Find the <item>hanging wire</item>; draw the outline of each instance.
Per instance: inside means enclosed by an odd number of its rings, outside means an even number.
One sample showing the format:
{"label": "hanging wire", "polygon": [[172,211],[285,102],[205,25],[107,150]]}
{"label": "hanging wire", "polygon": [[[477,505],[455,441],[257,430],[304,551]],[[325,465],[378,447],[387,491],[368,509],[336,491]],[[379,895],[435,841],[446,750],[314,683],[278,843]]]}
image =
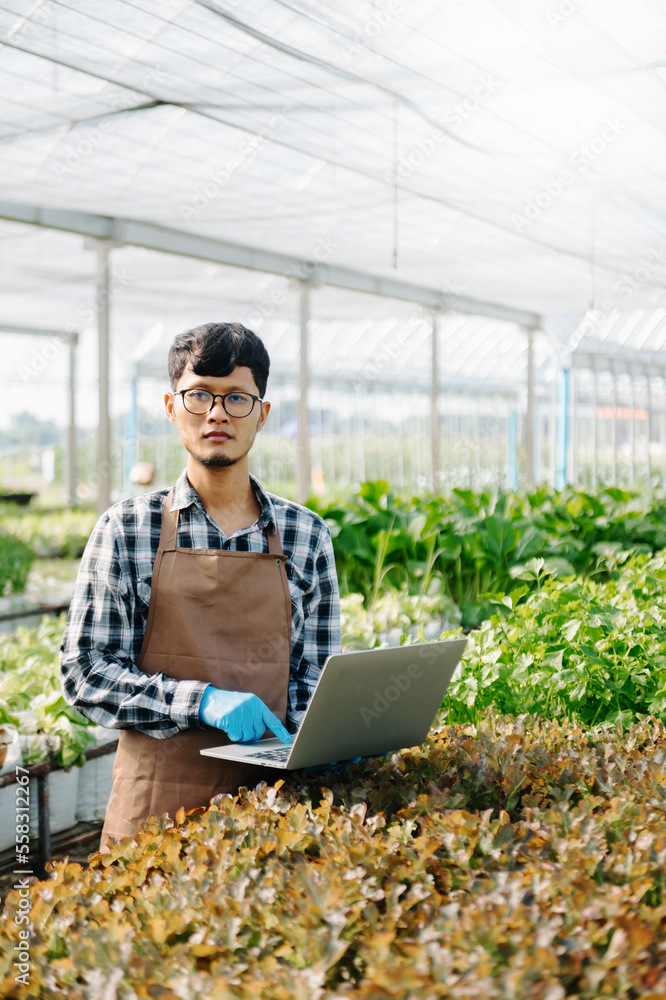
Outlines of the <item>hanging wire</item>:
{"label": "hanging wire", "polygon": [[399,234],[398,203],[398,123],[399,104],[396,100],[394,107],[394,121],[393,164],[394,183],[393,196],[393,268],[397,270],[398,262],[398,242]]}

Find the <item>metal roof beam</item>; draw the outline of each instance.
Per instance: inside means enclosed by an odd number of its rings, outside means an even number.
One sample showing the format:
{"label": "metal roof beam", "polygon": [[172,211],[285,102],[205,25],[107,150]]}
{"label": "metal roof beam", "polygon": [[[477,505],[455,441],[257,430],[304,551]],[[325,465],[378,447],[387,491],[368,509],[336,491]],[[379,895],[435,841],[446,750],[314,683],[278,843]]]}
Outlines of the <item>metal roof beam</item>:
{"label": "metal roof beam", "polygon": [[439,290],[325,263],[331,252],[324,239],[314,248],[312,261],[305,259],[190,233],[141,221],[103,216],[87,213],[4,201],[0,201],[0,218],[12,221],[74,233],[96,239],[109,240],[118,245],[127,244],[157,251],[309,281],[372,295],[413,302],[430,309],[456,311],[469,314],[489,316],[535,329],[541,326],[541,317],[537,314],[463,296],[448,294]]}
{"label": "metal roof beam", "polygon": [[[324,376],[313,372],[309,383],[316,388],[347,390],[352,394],[363,389],[368,393],[398,391],[402,393],[418,393],[427,394],[430,388],[428,383],[415,381],[397,383],[379,378],[367,383],[357,378],[340,376]],[[439,379],[438,388],[444,395],[451,394],[482,399],[499,397],[514,401],[524,390],[524,385],[512,385],[504,383],[471,381],[463,379],[447,380]],[[140,367],[136,373],[139,378],[167,380],[166,364],[157,366],[149,365]],[[270,379],[271,386],[294,387],[293,373],[271,368]]]}
{"label": "metal roof beam", "polygon": [[53,337],[75,343],[78,341],[78,333],[56,329],[38,328],[30,327],[19,325],[8,325],[0,323],[0,333],[36,336]]}
{"label": "metal roof beam", "polygon": [[642,376],[647,378],[656,377],[666,378],[666,365],[649,356],[638,356],[625,353],[588,353],[574,352],[571,357],[573,368],[591,370],[597,372],[608,372],[615,376],[622,375],[633,375]]}

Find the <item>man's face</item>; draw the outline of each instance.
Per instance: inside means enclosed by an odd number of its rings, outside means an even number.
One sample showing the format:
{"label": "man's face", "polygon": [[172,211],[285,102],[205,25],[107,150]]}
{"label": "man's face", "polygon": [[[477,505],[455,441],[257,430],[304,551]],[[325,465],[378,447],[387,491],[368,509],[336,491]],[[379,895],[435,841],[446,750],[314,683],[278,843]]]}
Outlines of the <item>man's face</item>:
{"label": "man's face", "polygon": [[[176,427],[183,445],[193,459],[210,468],[223,468],[234,464],[245,457],[251,448],[257,433],[264,426],[270,407],[270,402],[256,403],[249,416],[241,418],[228,416],[220,399],[215,399],[213,408],[206,414],[192,414],[184,407],[182,395],[167,393],[165,397],[166,412],[169,419]],[[228,376],[220,377],[195,375],[188,363],[178,382],[175,390],[204,389],[216,394],[224,394],[234,391],[242,391],[258,396],[259,392],[250,368],[236,366]]]}

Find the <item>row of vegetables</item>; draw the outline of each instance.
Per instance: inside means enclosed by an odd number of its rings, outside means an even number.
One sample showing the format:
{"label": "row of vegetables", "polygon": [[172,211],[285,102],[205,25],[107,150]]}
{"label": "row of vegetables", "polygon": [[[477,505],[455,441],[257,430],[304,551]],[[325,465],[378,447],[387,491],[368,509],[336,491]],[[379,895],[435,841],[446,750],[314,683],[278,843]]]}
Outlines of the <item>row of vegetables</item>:
{"label": "row of vegetables", "polygon": [[25,588],[35,560],[54,558],[73,559],[80,557],[96,520],[96,514],[93,510],[24,511],[5,504],[0,506],[0,597],[21,593]]}
{"label": "row of vegetables", "polygon": [[422,747],[351,766],[341,773],[301,778],[217,799],[210,808],[149,820],[138,836],[117,843],[108,854],[93,854],[88,867],[63,861],[53,865],[50,878],[9,893],[0,920],[0,994],[7,997],[82,1000],[158,997],[162,1000],[319,1000],[431,1000],[482,997],[492,1000],[636,997],[656,1000],[666,994],[666,734],[661,723],[636,723],[623,733],[613,724],[587,731],[569,723],[489,715],[482,725],[451,725],[432,735]]}
{"label": "row of vegetables", "polygon": [[533,578],[528,565],[533,558],[544,558],[547,569],[560,578],[573,575],[604,577],[623,552],[652,553],[666,548],[666,500],[651,493],[610,487],[593,492],[569,487],[559,493],[543,488],[524,494],[498,490],[477,493],[456,489],[445,497],[424,495],[405,499],[394,495],[385,480],[364,483],[356,495],[341,502],[310,502],[330,525],[342,593],[364,593],[370,605],[386,588],[407,586],[411,593],[444,594],[459,611],[464,626],[475,626],[490,615],[493,606],[486,594],[506,593],[525,575],[531,587]]}

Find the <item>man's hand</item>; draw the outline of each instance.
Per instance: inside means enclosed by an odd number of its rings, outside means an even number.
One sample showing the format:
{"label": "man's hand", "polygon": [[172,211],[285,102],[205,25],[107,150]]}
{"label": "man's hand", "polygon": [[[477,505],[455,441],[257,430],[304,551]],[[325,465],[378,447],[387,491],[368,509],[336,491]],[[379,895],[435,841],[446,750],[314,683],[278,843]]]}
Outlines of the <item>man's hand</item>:
{"label": "man's hand", "polygon": [[199,711],[199,719],[206,725],[223,730],[233,742],[250,742],[260,739],[268,727],[283,743],[292,743],[292,738],[283,725],[259,697],[251,693],[221,690],[209,684],[202,695]]}

